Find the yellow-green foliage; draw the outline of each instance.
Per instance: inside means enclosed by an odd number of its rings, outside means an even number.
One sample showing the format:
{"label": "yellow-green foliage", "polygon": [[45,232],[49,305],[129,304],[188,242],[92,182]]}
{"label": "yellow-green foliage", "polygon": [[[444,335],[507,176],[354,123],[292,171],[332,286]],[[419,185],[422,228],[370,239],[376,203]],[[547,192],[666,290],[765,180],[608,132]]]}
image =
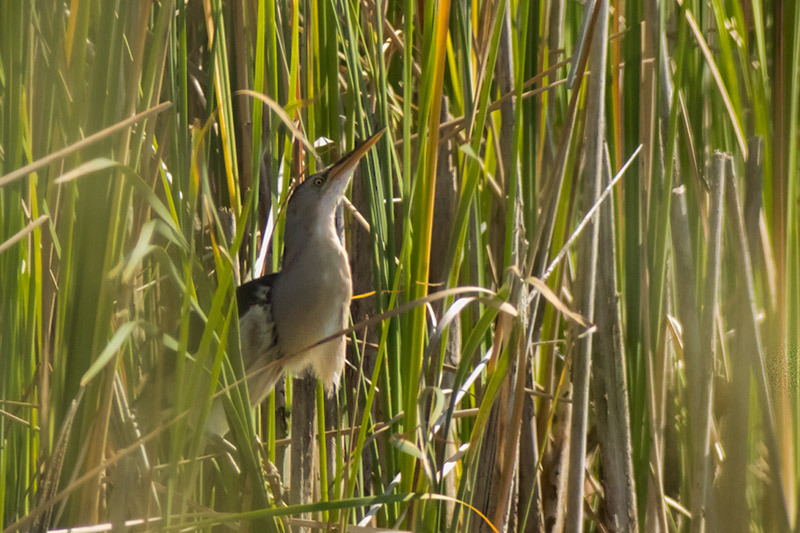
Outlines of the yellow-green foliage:
{"label": "yellow-green foliage", "polygon": [[[785,531],[796,525],[800,415],[797,348],[800,331],[800,218],[798,214],[798,119],[800,115],[800,8],[793,2],[616,0],[592,17],[591,2],[542,1],[144,0],[0,1],[0,525],[13,531],[155,519],[143,528],[210,529],[220,523],[283,531],[302,513],[314,521],[424,531],[548,530],[566,519],[571,532],[627,523],[629,530]],[[388,132],[361,165],[343,212],[356,289],[347,372],[334,397],[296,398],[291,381],[256,411],[249,410],[238,339],[235,285],[280,267],[284,204],[292,180],[315,171],[382,127]],[[288,417],[299,400],[315,401],[319,416],[313,501],[301,504],[283,499],[290,476]],[[203,428],[215,396],[222,397],[235,450],[205,436]]]}

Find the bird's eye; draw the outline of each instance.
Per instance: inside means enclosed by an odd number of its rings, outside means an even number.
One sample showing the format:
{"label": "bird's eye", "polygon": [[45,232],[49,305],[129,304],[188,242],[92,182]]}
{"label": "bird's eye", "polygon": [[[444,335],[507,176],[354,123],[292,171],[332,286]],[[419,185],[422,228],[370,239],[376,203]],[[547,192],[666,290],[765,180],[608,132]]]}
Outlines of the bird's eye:
{"label": "bird's eye", "polygon": [[318,187],[321,187],[324,183],[324,178],[320,176],[313,178],[313,184]]}

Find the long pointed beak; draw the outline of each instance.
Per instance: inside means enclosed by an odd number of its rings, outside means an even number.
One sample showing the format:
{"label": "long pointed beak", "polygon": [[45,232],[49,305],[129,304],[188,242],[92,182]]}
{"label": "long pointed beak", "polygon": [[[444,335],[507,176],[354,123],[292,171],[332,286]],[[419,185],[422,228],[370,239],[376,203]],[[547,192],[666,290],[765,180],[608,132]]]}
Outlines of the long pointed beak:
{"label": "long pointed beak", "polygon": [[371,136],[331,166],[327,171],[328,175],[327,180],[327,189],[332,189],[340,191],[338,194],[342,194],[351,175],[360,161],[377,142],[385,132],[385,128]]}

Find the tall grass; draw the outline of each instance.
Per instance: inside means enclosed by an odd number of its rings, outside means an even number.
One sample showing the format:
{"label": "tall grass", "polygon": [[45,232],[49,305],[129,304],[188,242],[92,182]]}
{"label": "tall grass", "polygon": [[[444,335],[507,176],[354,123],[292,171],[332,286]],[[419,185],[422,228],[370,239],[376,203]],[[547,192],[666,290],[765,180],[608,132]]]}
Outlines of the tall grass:
{"label": "tall grass", "polygon": [[[0,2],[0,518],[8,532],[96,524],[153,529],[233,527],[275,531],[337,524],[358,532],[370,527],[414,531],[799,531],[800,415],[797,348],[800,335],[800,225],[797,208],[800,101],[800,10],[796,2],[613,2],[440,1],[69,1]],[[257,411],[249,409],[238,338],[235,285],[280,268],[285,203],[292,181],[314,172],[383,127],[387,133],[359,167],[342,217],[356,287],[346,373],[334,396],[301,375],[287,380]],[[219,396],[231,429],[226,446],[203,431]],[[168,396],[173,410],[145,409]]]}

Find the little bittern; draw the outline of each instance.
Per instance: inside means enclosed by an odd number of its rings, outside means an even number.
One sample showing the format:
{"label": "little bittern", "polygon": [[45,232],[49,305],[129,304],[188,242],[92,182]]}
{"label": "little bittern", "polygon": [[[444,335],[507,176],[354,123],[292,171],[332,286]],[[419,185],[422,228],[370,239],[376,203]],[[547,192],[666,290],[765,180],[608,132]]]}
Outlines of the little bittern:
{"label": "little bittern", "polygon": [[253,405],[260,404],[271,391],[284,372],[300,373],[310,369],[329,391],[338,381],[345,362],[345,336],[315,346],[320,341],[346,328],[352,291],[351,276],[347,251],[340,239],[336,227],[336,208],[341,202],[348,183],[358,163],[383,134],[383,130],[369,138],[330,167],[305,179],[292,193],[288,202],[285,225],[283,265],[280,272],[256,279],[237,288],[242,353],[248,380],[249,394]]}

